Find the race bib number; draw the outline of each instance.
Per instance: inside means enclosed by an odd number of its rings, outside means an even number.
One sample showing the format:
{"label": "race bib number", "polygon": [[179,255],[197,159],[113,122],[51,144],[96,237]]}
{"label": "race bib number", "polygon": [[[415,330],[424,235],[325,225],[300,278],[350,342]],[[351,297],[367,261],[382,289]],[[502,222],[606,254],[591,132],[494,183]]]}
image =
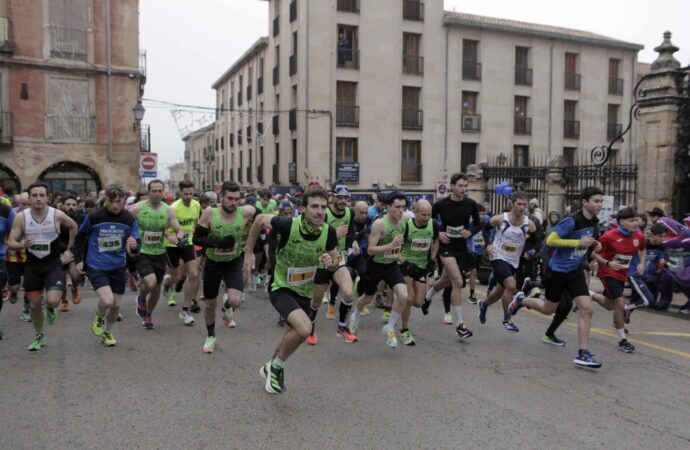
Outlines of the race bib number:
{"label": "race bib number", "polygon": [[99,252],[121,251],[122,247],[122,239],[118,236],[108,236],[104,237],[98,237],[98,248]]}
{"label": "race bib number", "polygon": [[503,244],[501,248],[504,252],[511,253],[513,253],[517,252],[518,248],[516,246],[512,246],[507,244]]}
{"label": "race bib number", "polygon": [[31,253],[38,258],[44,258],[50,254],[50,247],[51,241],[44,239],[35,239],[34,244],[27,250]]}
{"label": "race bib number", "polygon": [[632,259],[632,255],[628,255],[616,254],[613,259],[616,263],[620,264],[627,267],[629,266]]}
{"label": "race bib number", "polygon": [[429,250],[431,246],[431,239],[413,239],[410,245],[410,250],[414,252],[425,252]]}
{"label": "race bib number", "polygon": [[343,251],[339,251],[337,254],[338,267],[339,266],[344,266],[346,263],[347,257],[350,252]]}
{"label": "race bib number", "polygon": [[299,286],[311,282],[314,278],[316,273],[317,267],[308,267],[306,268],[288,268],[287,281],[290,286]]}
{"label": "race bib number", "polygon": [[485,246],[485,242],[483,237],[481,234],[477,234],[474,238],[474,243],[475,247],[484,248]]}
{"label": "race bib number", "polygon": [[155,232],[148,231],[144,232],[144,244],[153,245],[157,244],[161,241],[163,233],[159,231],[160,232]]}
{"label": "race bib number", "polygon": [[446,230],[446,234],[451,238],[460,238],[462,237],[462,233],[464,230],[464,226],[459,226],[455,227],[447,226]]}
{"label": "race bib number", "polygon": [[682,271],[683,269],[683,258],[680,256],[670,256],[667,264],[670,269],[675,272]]}
{"label": "race bib number", "polygon": [[234,247],[228,248],[216,248],[215,255],[220,256],[231,256],[235,254],[237,250],[237,245],[232,246]]}
{"label": "race bib number", "polygon": [[586,254],[588,250],[587,248],[578,248],[574,250],[573,249],[572,258],[575,259],[579,259],[583,258]]}

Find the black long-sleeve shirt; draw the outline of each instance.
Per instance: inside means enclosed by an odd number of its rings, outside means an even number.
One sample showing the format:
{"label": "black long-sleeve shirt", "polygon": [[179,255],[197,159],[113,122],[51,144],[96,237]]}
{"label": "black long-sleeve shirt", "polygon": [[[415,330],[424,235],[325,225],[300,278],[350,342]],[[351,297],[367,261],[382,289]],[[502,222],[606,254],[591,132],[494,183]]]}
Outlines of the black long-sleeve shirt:
{"label": "black long-sleeve shirt", "polygon": [[[439,223],[439,231],[447,233],[451,239],[449,244],[440,244],[442,248],[447,248],[457,250],[467,250],[467,240],[459,236],[465,228],[473,235],[481,230],[481,222],[478,209],[477,204],[474,200],[466,196],[460,201],[455,201],[449,196],[434,203],[432,207],[432,217],[436,219]],[[472,219],[472,225],[470,228],[470,219]]]}

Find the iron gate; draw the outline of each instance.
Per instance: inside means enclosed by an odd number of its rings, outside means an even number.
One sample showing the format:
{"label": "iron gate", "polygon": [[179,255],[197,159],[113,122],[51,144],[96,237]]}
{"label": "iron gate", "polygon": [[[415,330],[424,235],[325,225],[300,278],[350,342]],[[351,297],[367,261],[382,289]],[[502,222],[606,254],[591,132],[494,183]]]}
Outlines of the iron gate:
{"label": "iron gate", "polygon": [[570,205],[577,200],[582,189],[589,186],[599,187],[606,195],[614,196],[614,210],[627,206],[637,207],[637,192],[636,188],[637,178],[637,164],[616,164],[614,156],[604,165],[584,164],[580,162],[565,168],[564,175],[566,182],[566,204]]}
{"label": "iron gate", "polygon": [[496,194],[495,189],[496,185],[506,181],[515,189],[523,189],[527,194],[529,199],[537,198],[541,209],[548,212],[548,193],[546,189],[546,175],[548,168],[545,161],[540,158],[532,158],[531,164],[527,165],[516,164],[514,160],[508,164],[505,157],[488,156],[487,165],[483,170],[483,176],[487,183],[487,187],[484,191],[484,201],[490,202],[493,214],[501,213],[504,207],[509,207],[510,203],[506,196]]}

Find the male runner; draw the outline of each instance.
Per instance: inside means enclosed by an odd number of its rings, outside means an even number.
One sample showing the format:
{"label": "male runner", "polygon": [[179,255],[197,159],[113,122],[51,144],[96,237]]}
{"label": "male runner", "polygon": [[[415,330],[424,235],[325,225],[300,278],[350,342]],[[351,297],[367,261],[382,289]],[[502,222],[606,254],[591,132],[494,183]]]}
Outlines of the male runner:
{"label": "male runner", "polygon": [[402,248],[402,256],[404,261],[401,268],[407,287],[409,300],[403,311],[401,331],[401,339],[404,345],[415,345],[415,339],[409,329],[409,322],[412,305],[418,308],[422,306],[426,290],[426,283],[428,274],[433,273],[439,245],[438,238],[438,225],[431,220],[432,206],[428,201],[422,199],[417,202],[415,210],[415,218],[407,220],[405,234],[405,241]]}
{"label": "male runner", "polygon": [[[466,340],[473,335],[465,324],[462,315],[462,307],[461,290],[463,286],[463,278],[461,272],[461,268],[469,258],[467,239],[481,230],[481,223],[476,202],[465,195],[468,185],[467,175],[460,173],[455,173],[450,180],[451,195],[436,202],[432,209],[432,217],[440,219],[441,225],[439,235],[440,245],[439,252],[443,270],[442,277],[426,292],[425,303],[422,307],[422,313],[427,314],[430,303],[434,295],[448,286],[452,284],[451,299],[451,310],[453,317],[453,324],[459,337]],[[470,218],[473,222],[470,229]]]}
{"label": "male runner", "polygon": [[206,262],[204,268],[204,315],[207,331],[207,336],[203,349],[204,353],[215,353],[215,323],[217,300],[221,282],[224,282],[228,298],[222,308],[224,323],[231,328],[235,328],[234,310],[241,305],[244,283],[241,247],[245,227],[256,214],[255,206],[247,205],[238,207],[240,199],[240,186],[234,182],[224,182],[221,187],[221,198],[220,207],[204,209],[194,232],[193,243],[206,248]]}
{"label": "male runner", "polygon": [[483,230],[484,225],[489,221],[491,217],[485,213],[484,205],[478,204],[478,209],[481,219],[482,230],[476,233],[468,239],[469,254],[468,265],[467,269],[469,270],[469,293],[468,302],[472,304],[477,304],[479,300],[475,296],[475,292],[478,275],[477,271],[481,264],[482,259],[486,246]]}
{"label": "male runner", "polygon": [[382,280],[393,290],[395,296],[390,317],[387,324],[382,328],[382,332],[387,338],[386,344],[391,348],[396,348],[398,344],[395,327],[403,312],[408,300],[408,293],[404,278],[398,263],[403,243],[404,243],[405,223],[402,219],[403,213],[406,207],[406,198],[401,192],[392,192],[385,199],[388,209],[386,215],[373,223],[366,252],[372,257],[368,264],[364,279],[364,295],[357,300],[355,310],[350,319],[349,329],[352,334],[356,336],[363,307],[371,302],[376,291],[378,283]]}
{"label": "male runner", "polygon": [[[5,257],[7,268],[8,282],[10,294],[9,302],[12,304],[16,303],[18,299],[18,293],[21,287],[22,278],[26,261],[26,253],[24,250],[16,251],[7,248]],[[8,219],[7,230],[11,230],[15,217],[25,209],[30,208],[30,199],[27,191],[15,196],[16,207],[12,208]],[[19,319],[30,323],[29,302],[24,294],[23,305],[23,309]]]}
{"label": "male runner", "polygon": [[[170,267],[170,276],[164,276],[163,295],[168,297],[169,306],[175,306],[175,292],[180,292],[184,287],[184,301],[179,317],[185,325],[190,326],[194,324],[194,319],[190,311],[191,304],[199,285],[199,266],[195,249],[192,243],[192,235],[201,214],[201,205],[197,200],[193,199],[194,185],[191,181],[184,180],[179,183],[180,198],[171,205],[183,233],[182,240],[188,244],[181,247],[170,242],[166,235],[164,241]],[[173,233],[173,229],[168,229],[168,235]]]}
{"label": "male runner", "polygon": [[269,299],[274,307],[286,321],[285,332],[271,359],[260,368],[260,375],[265,379],[265,391],[271,394],[285,393],[284,372],[284,364],[311,333],[313,319],[317,312],[311,305],[313,283],[317,267],[321,264],[334,271],[338,266],[338,262],[336,249],[338,244],[336,230],[324,222],[328,205],[328,194],[322,187],[307,187],[303,194],[302,215],[293,218],[263,214],[257,217],[251,229],[245,245],[245,272],[250,272],[254,264],[252,250],[261,229],[270,227],[272,236],[279,236],[277,240],[275,266],[270,288]]}
{"label": "male runner", "polygon": [[118,318],[122,298],[127,281],[126,272],[126,253],[136,253],[139,239],[137,222],[133,215],[123,209],[126,193],[122,187],[116,184],[106,185],[104,207],[85,217],[80,227],[75,244],[75,255],[79,272],[85,272],[99,299],[91,328],[94,335],[100,338],[102,343],[107,347],[115,346],[117,342],[112,333],[112,328]]}
{"label": "male runner", "polygon": [[555,249],[543,278],[543,283],[546,291],[544,300],[535,298],[526,299],[520,291],[511,303],[509,309],[513,316],[523,305],[547,315],[551,315],[556,311],[563,291],[568,291],[579,309],[578,333],[579,347],[578,355],[573,362],[577,365],[594,368],[601,368],[601,363],[595,359],[588,349],[589,335],[593,311],[591,297],[582,265],[583,259],[587,256],[590,246],[596,251],[601,247],[597,240],[599,233],[599,221],[597,217],[603,205],[603,191],[596,187],[586,187],[580,194],[582,209],[560,221],[547,239],[546,245]]}
{"label": "male runner", "polygon": [[176,217],[173,209],[162,201],[164,190],[164,184],[161,180],[155,179],[148,183],[148,199],[134,205],[130,211],[137,220],[141,239],[140,253],[136,259],[137,270],[141,279],[140,290],[137,300],[137,313],[143,320],[144,327],[148,330],[153,330],[152,313],[160,297],[162,283],[168,259],[163,241],[163,237],[168,227],[171,227],[176,234],[167,236],[171,243],[178,243],[184,236]]}
{"label": "male runner", "polygon": [[259,198],[254,205],[257,210],[264,214],[276,214],[278,207],[277,201],[272,198],[269,190],[264,189],[259,192]]}
{"label": "male runner", "polygon": [[[24,284],[25,294],[30,304],[30,316],[36,332],[36,337],[28,347],[28,351],[40,351],[45,344],[42,305],[44,288],[46,292],[46,312],[49,325],[53,324],[57,316],[56,308],[60,302],[64,288],[62,277],[61,266],[72,261],[73,256],[71,252],[78,225],[63,212],[48,206],[48,186],[42,183],[33,183],[28,189],[31,206],[20,213],[14,220],[8,241],[8,247],[14,251],[27,250],[27,261],[24,274]],[[69,228],[69,241],[64,252],[60,255],[59,228],[63,225]]]}
{"label": "male runner", "polygon": [[[485,300],[479,300],[479,320],[483,325],[486,321],[486,314],[489,306],[501,299],[505,310],[517,292],[516,274],[528,234],[534,235],[537,230],[535,223],[525,214],[528,204],[527,194],[519,191],[513,193],[510,198],[512,205],[511,212],[491,217],[489,224],[496,229],[496,232],[492,244],[487,247],[496,284]],[[509,314],[505,312],[502,324],[508,332],[519,332],[518,327],[513,323]]]}
{"label": "male runner", "polygon": [[[68,276],[70,277],[71,285],[72,302],[75,306],[81,302],[79,290],[79,285],[81,280],[81,276],[76,268],[75,262],[73,261],[63,267],[63,284]],[[77,223],[78,227],[82,223],[84,216],[77,208],[77,198],[72,195],[68,195],[63,198],[62,207],[62,211]],[[60,240],[62,244],[67,245],[69,238],[69,231],[66,227],[61,227],[60,234]],[[60,311],[65,312],[69,310],[69,305],[66,294],[66,283],[60,306]]]}

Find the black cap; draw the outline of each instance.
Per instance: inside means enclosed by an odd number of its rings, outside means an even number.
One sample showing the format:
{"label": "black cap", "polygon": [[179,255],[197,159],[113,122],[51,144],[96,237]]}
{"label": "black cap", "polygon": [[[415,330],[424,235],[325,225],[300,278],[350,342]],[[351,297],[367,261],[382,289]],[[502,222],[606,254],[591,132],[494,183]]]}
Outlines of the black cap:
{"label": "black cap", "polygon": [[660,208],[659,207],[655,207],[651,210],[646,212],[650,215],[653,216],[655,216],[664,217],[665,215],[664,211]]}

